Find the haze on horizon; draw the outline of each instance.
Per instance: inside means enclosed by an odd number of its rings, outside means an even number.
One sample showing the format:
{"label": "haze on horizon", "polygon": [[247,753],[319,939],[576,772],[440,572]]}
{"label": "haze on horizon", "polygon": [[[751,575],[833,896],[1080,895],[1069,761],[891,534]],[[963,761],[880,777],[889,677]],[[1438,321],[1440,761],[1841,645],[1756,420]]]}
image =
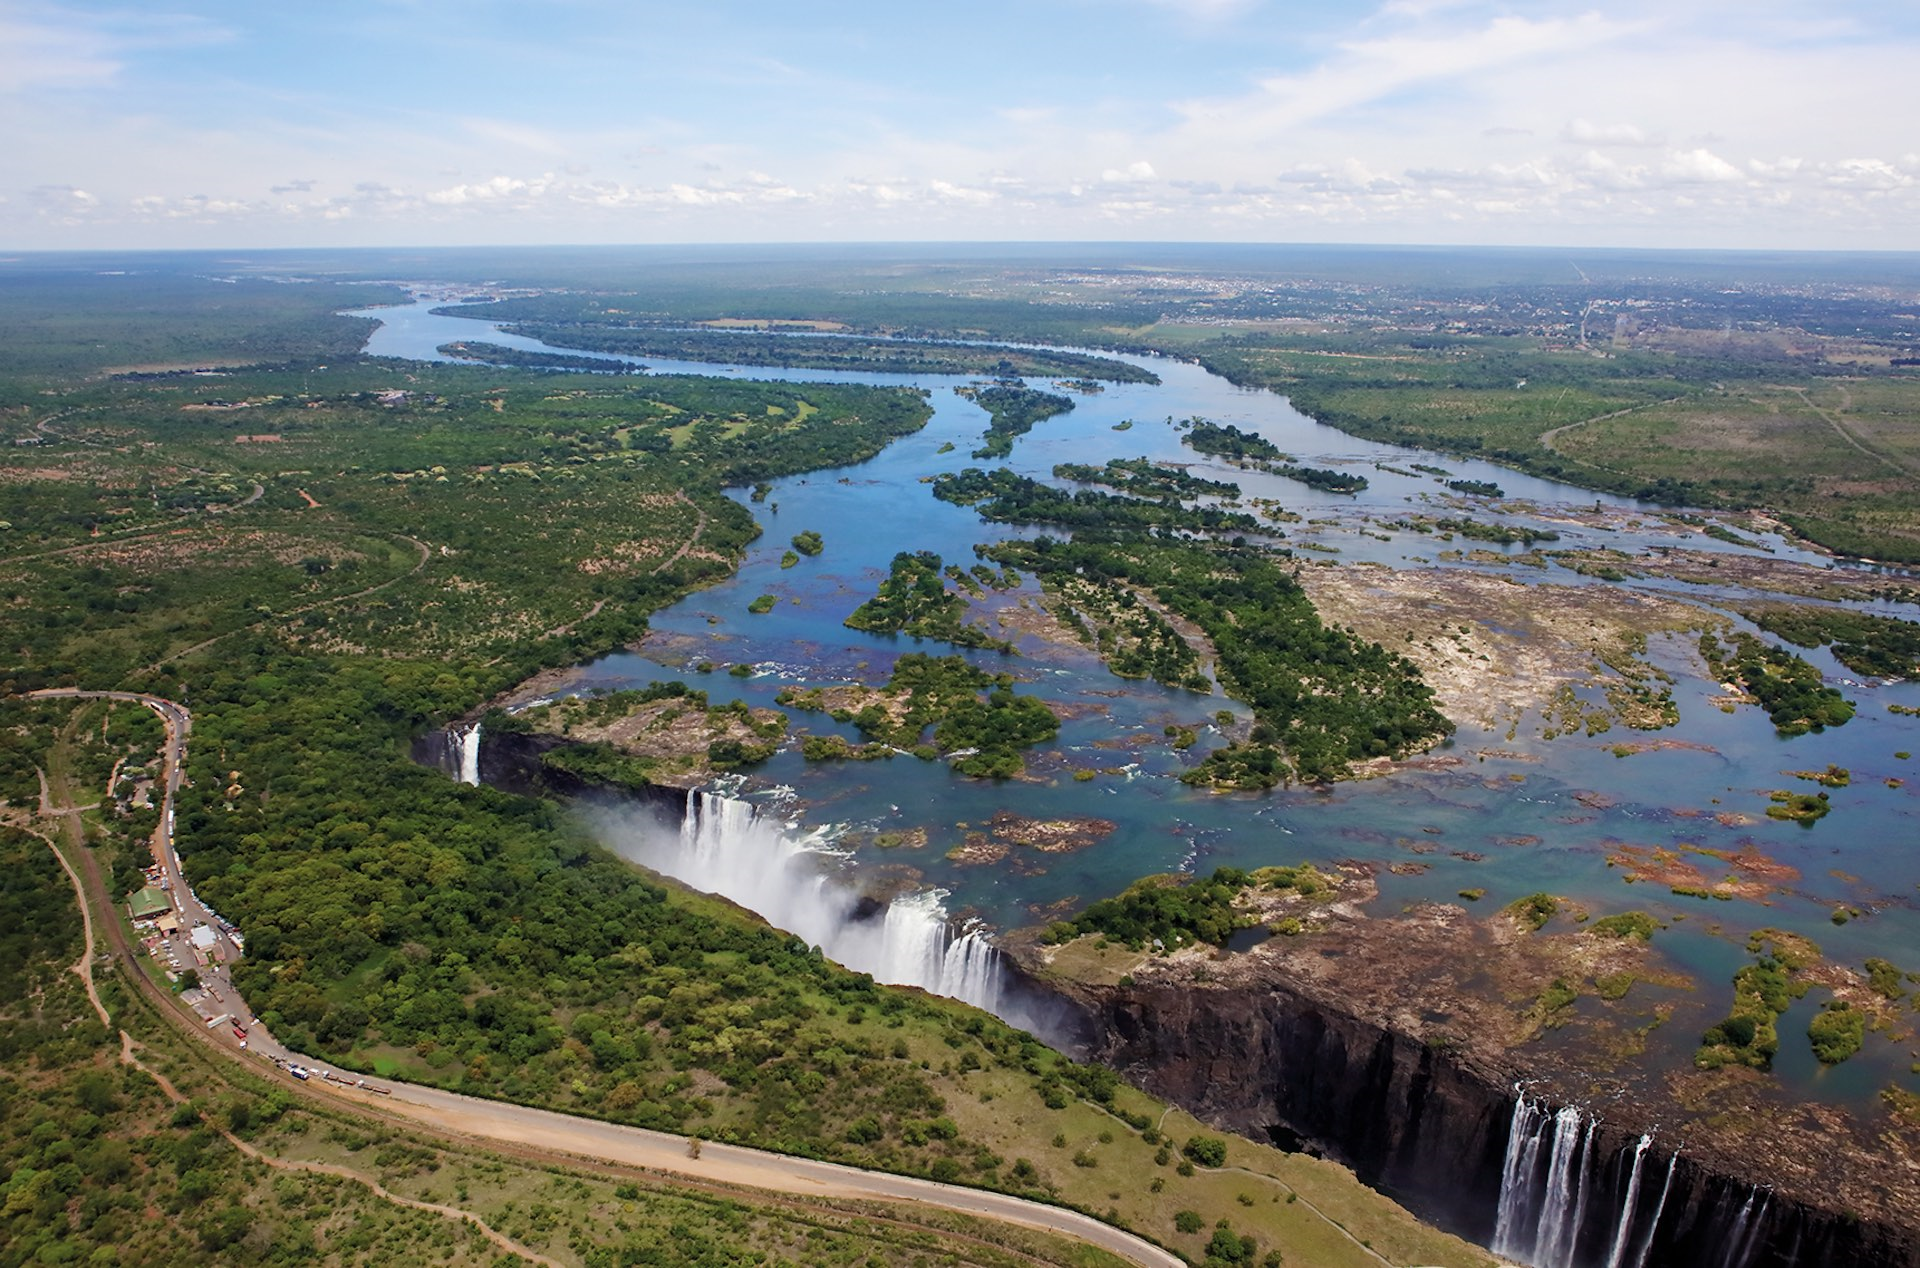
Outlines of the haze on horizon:
{"label": "haze on horizon", "polygon": [[859,241],[1134,241],[1403,243],[1910,250],[1920,246],[1920,10],[1903,0],[1812,5],[1781,0],[1576,0],[1510,6],[1476,0],[1387,0],[1370,8],[1263,0],[997,0],[937,8],[846,0],[830,8],[719,0],[696,6],[587,0],[342,0],[323,9],[185,0],[151,11],[83,1],[0,0],[0,116],[9,156],[0,169],[0,249]]}

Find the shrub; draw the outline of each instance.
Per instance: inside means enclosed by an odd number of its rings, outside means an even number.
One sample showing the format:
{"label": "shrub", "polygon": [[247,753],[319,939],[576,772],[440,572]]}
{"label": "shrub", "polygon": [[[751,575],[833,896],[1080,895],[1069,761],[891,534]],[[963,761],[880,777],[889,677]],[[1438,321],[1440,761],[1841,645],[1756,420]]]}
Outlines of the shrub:
{"label": "shrub", "polygon": [[1536,931],[1544,926],[1558,912],[1559,904],[1557,898],[1545,893],[1537,893],[1515,901],[1507,909],[1508,913],[1531,931]]}
{"label": "shrub", "polygon": [[1822,1064],[1831,1065],[1843,1062],[1859,1051],[1863,1044],[1865,1025],[1864,1015],[1843,1002],[1828,1003],[1827,1008],[1813,1018],[1808,1027],[1808,1034],[1816,1057]]}
{"label": "shrub", "polygon": [[1226,1143],[1223,1139],[1203,1136],[1194,1136],[1189,1139],[1182,1151],[1185,1156],[1193,1162],[1201,1166],[1216,1168],[1224,1165],[1226,1160]]}

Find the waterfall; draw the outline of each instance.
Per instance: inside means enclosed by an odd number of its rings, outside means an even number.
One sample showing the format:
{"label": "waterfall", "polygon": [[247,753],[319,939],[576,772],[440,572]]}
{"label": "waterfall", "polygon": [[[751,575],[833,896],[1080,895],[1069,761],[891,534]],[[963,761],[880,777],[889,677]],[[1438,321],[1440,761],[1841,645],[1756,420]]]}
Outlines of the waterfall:
{"label": "waterfall", "polygon": [[1522,1238],[1524,1229],[1527,1247],[1531,1246],[1532,1222],[1529,1218],[1534,1194],[1533,1177],[1540,1144],[1540,1129],[1546,1118],[1544,1109],[1528,1100],[1524,1093],[1516,1097],[1504,1162],[1495,1233],[1491,1248],[1497,1254],[1514,1259],[1523,1257]]}
{"label": "waterfall", "polygon": [[1665,1180],[1651,1220],[1639,1245],[1634,1261],[1634,1268],[1646,1268],[1650,1252],[1671,1186],[1679,1154],[1677,1151],[1670,1156]]}
{"label": "waterfall", "polygon": [[458,781],[470,785],[480,784],[479,763],[482,725],[477,721],[467,730],[453,732],[458,748]]}
{"label": "waterfall", "polygon": [[[1492,1248],[1496,1254],[1533,1268],[1566,1268],[1598,1257],[1597,1235],[1584,1259],[1579,1250],[1595,1185],[1598,1119],[1571,1105],[1552,1112],[1522,1093],[1517,1096],[1510,1125]],[[1606,1268],[1625,1268],[1640,1193],[1644,1158],[1653,1141],[1651,1135],[1642,1135],[1633,1148],[1627,1187],[1606,1235]],[[1640,1268],[1651,1245],[1651,1225],[1635,1266]]]}
{"label": "waterfall", "polygon": [[679,832],[651,831],[627,819],[602,819],[606,835],[617,851],[654,870],[747,907],[777,927],[797,935],[840,964],[890,984],[916,986],[1003,1015],[1005,973],[997,949],[979,930],[956,930],[948,919],[938,891],[900,896],[881,906],[824,866],[822,853],[758,818],[747,802],[697,791],[690,795]]}
{"label": "waterfall", "polygon": [[1555,1125],[1541,1218],[1533,1236],[1532,1252],[1527,1262],[1546,1268],[1556,1268],[1571,1262],[1571,1252],[1581,1212],[1576,1204],[1576,1196],[1584,1192],[1584,1175],[1590,1126],[1583,1128],[1583,1116],[1577,1108],[1568,1105],[1555,1114]]}
{"label": "waterfall", "polygon": [[1642,1135],[1636,1143],[1632,1156],[1630,1176],[1606,1263],[1606,1268],[1624,1268],[1624,1256],[1628,1244],[1641,1182],[1643,1160],[1653,1138],[1649,1135]]}
{"label": "waterfall", "polygon": [[1771,1195],[1754,1186],[1738,1212],[1729,1231],[1722,1241],[1723,1248],[1718,1268],[1745,1268],[1758,1243],[1764,1215]]}

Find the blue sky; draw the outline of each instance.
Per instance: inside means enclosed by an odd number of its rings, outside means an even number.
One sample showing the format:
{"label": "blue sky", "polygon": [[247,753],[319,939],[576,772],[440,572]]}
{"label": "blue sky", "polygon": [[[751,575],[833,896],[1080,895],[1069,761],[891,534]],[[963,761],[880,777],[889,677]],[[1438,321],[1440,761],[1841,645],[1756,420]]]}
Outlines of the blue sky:
{"label": "blue sky", "polygon": [[320,6],[190,2],[152,7],[0,1],[0,248],[882,240],[1191,240],[1920,249],[1920,9],[1910,0],[1816,5],[1765,0],[1642,0],[1504,5],[1467,0],[1386,0],[1373,6],[1260,0],[975,0],[967,5],[556,0],[332,0]]}

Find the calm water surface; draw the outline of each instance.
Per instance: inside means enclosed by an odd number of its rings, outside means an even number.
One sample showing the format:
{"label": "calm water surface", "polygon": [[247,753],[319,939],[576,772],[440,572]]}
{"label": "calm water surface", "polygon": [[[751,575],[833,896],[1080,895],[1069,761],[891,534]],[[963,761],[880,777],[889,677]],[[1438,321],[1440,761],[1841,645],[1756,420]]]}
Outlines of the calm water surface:
{"label": "calm water surface", "polygon": [[[1687,636],[1653,642],[1651,657],[1676,677],[1677,728],[1542,740],[1531,717],[1513,738],[1466,723],[1438,754],[1462,763],[1316,790],[1216,796],[1176,782],[1186,762],[1163,742],[1163,726],[1203,724],[1235,703],[1113,678],[1090,653],[1022,642],[1022,657],[967,652],[976,663],[1023,678],[1029,691],[1076,707],[1053,754],[1029,763],[1036,779],[995,784],[954,777],[941,762],[807,763],[787,752],[756,768],[741,792],[798,825],[878,831],[927,828],[927,848],[862,851],[858,867],[907,867],[918,882],[946,890],[948,907],[1010,929],[1112,892],[1149,873],[1356,859],[1381,865],[1378,913],[1483,887],[1482,911],[1538,890],[1571,897],[1596,916],[1639,908],[1672,923],[1655,944],[1699,984],[1691,993],[1636,987],[1628,1002],[1679,1008],[1649,1039],[1650,1068],[1689,1057],[1704,1023],[1725,1014],[1748,931],[1770,925],[1806,933],[1842,964],[1878,955],[1920,972],[1920,779],[1902,750],[1920,750],[1920,720],[1889,714],[1888,703],[1920,707],[1920,684],[1859,684],[1823,651],[1804,653],[1860,707],[1852,723],[1831,732],[1781,741],[1758,708],[1722,713]],[[785,683],[882,682],[902,651],[948,652],[946,645],[865,634],[842,625],[901,550],[931,550],[966,567],[974,545],[1028,533],[933,499],[925,478],[970,465],[987,417],[951,389],[964,378],[715,366],[647,359],[650,371],[778,380],[905,384],[931,391],[932,422],[864,464],[781,479],[752,511],[766,530],[735,577],[655,615],[649,654],[618,653],[583,667],[577,691],[683,678],[714,698],[768,706]],[[1153,369],[1161,385],[1110,385],[1018,440],[1005,466],[1047,480],[1055,463],[1147,455],[1276,499],[1311,522],[1285,525],[1288,543],[1335,547],[1333,558],[1399,567],[1482,567],[1436,557],[1457,544],[1397,532],[1386,543],[1359,531],[1411,512],[1454,514],[1436,477],[1381,470],[1421,462],[1501,486],[1508,501],[1472,510],[1476,517],[1558,530],[1553,548],[1666,546],[1743,553],[1667,519],[1655,508],[1472,461],[1366,442],[1313,422],[1271,392],[1239,389],[1196,366],[1161,358],[1126,358]],[[1606,858],[1622,844],[1757,852],[1800,871],[1800,881],[1765,905],[1679,898],[1652,884],[1629,885]],[[1822,1073],[1805,1050],[1805,1021],[1826,994],[1817,989],[1782,1020],[1778,1076],[1792,1092],[1853,1101],[1895,1080],[1914,1087],[1909,1047],[1876,1035],[1851,1063]],[[1183,447],[1170,421],[1198,415],[1257,431],[1304,464],[1362,471],[1372,484],[1356,498],[1215,464]],[[1099,845],[1061,856],[1018,849],[1002,863],[965,867],[943,857],[967,831],[1003,809],[1034,817],[1099,816],[1117,825]],[[470,320],[435,316],[425,303],[366,311],[383,322],[367,346],[371,354],[437,361],[437,346],[460,337],[549,351]],[[1832,764],[1852,770],[1852,786],[1830,791],[1835,812],[1810,828],[1764,818],[1768,789],[1818,790],[1782,773]],[[1627,584],[1711,605],[1751,598],[1742,589],[1646,581]],[[825,554],[780,568],[789,537],[807,528],[824,535]],[[1492,569],[1525,583],[1592,584],[1566,570]],[[1668,738],[1699,747],[1615,757],[1615,743]],[[697,661],[754,666],[751,679],[690,671]],[[1830,566],[1826,559],[1768,537],[1774,556]],[[1566,518],[1598,506],[1610,511],[1606,529]],[[747,603],[765,592],[780,597],[771,614],[750,616]],[[835,730],[825,715],[794,712],[797,728]],[[1712,882],[1725,872],[1718,859],[1693,855]],[[1829,917],[1843,905],[1862,914],[1841,927]],[[1070,777],[1087,766],[1104,771],[1089,784]],[[1425,866],[1411,875],[1386,872],[1394,863]],[[1723,826],[1722,811],[1752,820]]]}

